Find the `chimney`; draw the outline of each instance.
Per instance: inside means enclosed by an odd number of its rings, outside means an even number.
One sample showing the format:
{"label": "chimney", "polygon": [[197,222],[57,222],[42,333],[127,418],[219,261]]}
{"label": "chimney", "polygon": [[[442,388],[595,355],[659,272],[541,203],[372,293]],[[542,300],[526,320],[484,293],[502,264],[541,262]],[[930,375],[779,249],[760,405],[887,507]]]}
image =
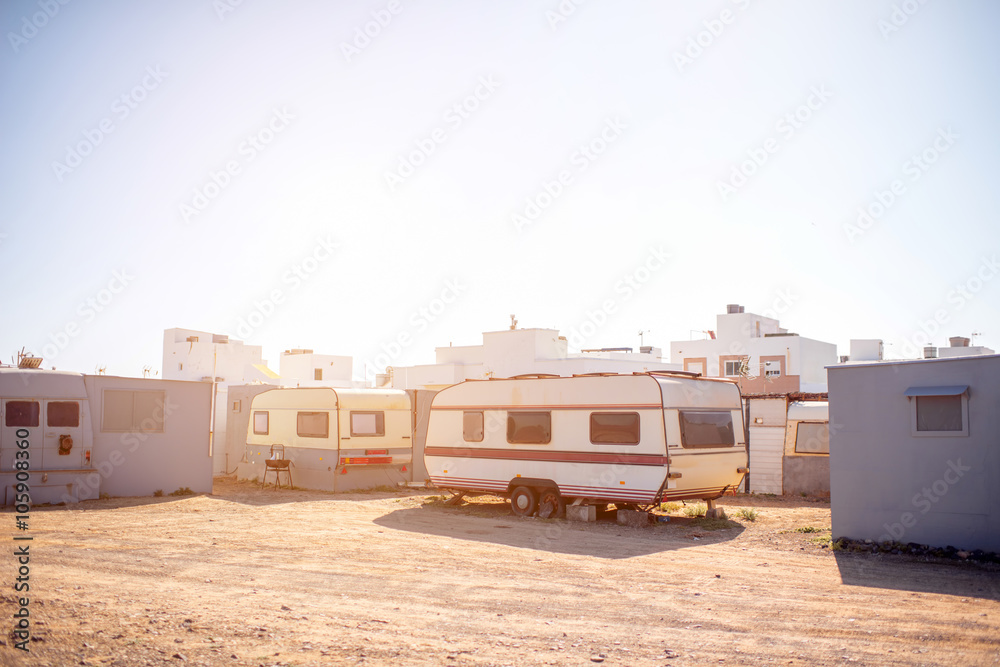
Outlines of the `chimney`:
{"label": "chimney", "polygon": [[744,307],[740,305],[736,304],[727,304],[727,314],[738,314],[744,312]]}
{"label": "chimney", "polygon": [[924,359],[933,359],[938,358],[938,352],[937,347],[929,346],[923,348]]}
{"label": "chimney", "polygon": [[966,337],[957,336],[955,337],[950,337],[949,342],[951,347],[969,347],[970,339]]}

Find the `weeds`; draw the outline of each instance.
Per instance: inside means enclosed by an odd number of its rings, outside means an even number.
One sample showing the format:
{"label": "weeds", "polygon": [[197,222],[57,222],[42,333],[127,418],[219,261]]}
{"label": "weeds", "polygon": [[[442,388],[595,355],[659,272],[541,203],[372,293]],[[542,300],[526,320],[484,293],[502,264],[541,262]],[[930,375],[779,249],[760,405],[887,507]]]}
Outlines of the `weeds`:
{"label": "weeds", "polygon": [[818,528],[811,526],[801,527],[797,528],[792,532],[803,533],[815,533],[824,532],[830,530],[825,528]]}
{"label": "weeds", "polygon": [[182,496],[195,495],[193,491],[188,487],[181,487],[174,491],[169,494],[171,496]]}
{"label": "weeds", "polygon": [[684,510],[684,514],[689,517],[703,517],[706,512],[706,505],[703,503],[696,503],[691,505],[685,506]]}
{"label": "weeds", "polygon": [[755,508],[740,508],[737,513],[737,516],[747,521],[754,522],[757,518],[759,514]]}
{"label": "weeds", "polygon": [[683,504],[679,502],[665,502],[660,504],[659,511],[668,513],[677,511],[682,508]]}

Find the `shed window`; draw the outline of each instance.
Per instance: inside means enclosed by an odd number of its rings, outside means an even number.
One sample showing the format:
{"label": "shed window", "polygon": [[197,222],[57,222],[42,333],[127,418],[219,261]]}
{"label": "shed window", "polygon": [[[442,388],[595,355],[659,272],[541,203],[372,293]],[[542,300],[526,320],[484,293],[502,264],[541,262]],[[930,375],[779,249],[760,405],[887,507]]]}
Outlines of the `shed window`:
{"label": "shed window", "polygon": [[467,411],[463,413],[463,439],[467,442],[482,442],[484,438],[484,413],[481,411]]}
{"label": "shed window", "polygon": [[735,445],[735,438],[732,413],[728,411],[704,411],[682,410],[678,412],[680,419],[681,443],[684,448],[729,447]]}
{"label": "shed window", "polygon": [[959,432],[963,431],[962,396],[917,396],[916,401],[916,426],[918,431],[932,431]]}
{"label": "shed window", "polygon": [[102,432],[128,432],[132,431],[162,433],[164,429],[165,406],[165,391],[143,391],[105,390],[103,394],[102,417]]}
{"label": "shed window", "polygon": [[965,436],[969,435],[968,410],[968,385],[952,386],[910,387],[905,393],[911,403],[911,433],[916,436]]}
{"label": "shed window", "polygon": [[47,404],[47,425],[50,427],[78,427],[80,418],[79,402],[74,401],[54,401]]}
{"label": "shed window", "polygon": [[269,431],[269,413],[266,411],[254,411],[253,416],[253,431],[255,435],[268,435]]}
{"label": "shed window", "polygon": [[801,422],[796,425],[795,453],[820,454],[829,454],[829,432],[828,423],[824,422]]}
{"label": "shed window", "polygon": [[380,411],[362,412],[351,411],[350,415],[351,423],[351,435],[365,437],[384,436],[385,432],[384,423],[384,412]]}
{"label": "shed window", "polygon": [[35,427],[39,426],[40,407],[39,403],[35,401],[8,401],[6,405],[5,424],[8,427]]}
{"label": "shed window", "polygon": [[301,437],[327,438],[329,434],[329,414],[326,412],[297,412],[297,435]]}
{"label": "shed window", "polygon": [[595,412],[590,415],[590,439],[593,444],[638,444],[640,437],[640,421],[639,414],[634,412],[625,413]]}
{"label": "shed window", "polygon": [[551,440],[551,412],[509,412],[507,419],[507,441],[512,444],[548,444]]}

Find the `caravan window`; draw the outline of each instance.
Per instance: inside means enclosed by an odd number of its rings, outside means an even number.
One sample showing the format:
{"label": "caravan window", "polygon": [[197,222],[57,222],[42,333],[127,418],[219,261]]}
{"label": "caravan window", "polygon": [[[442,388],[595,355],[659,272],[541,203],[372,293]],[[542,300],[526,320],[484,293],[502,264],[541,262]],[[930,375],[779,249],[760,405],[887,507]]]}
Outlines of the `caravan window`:
{"label": "caravan window", "polygon": [[257,435],[268,435],[269,431],[269,413],[266,411],[254,411],[253,416],[253,432]]}
{"label": "caravan window", "polygon": [[735,438],[732,414],[728,411],[707,411],[679,410],[680,419],[681,443],[684,448],[728,447],[735,445]]}
{"label": "caravan window", "polygon": [[551,412],[509,412],[507,419],[507,442],[513,444],[548,444],[551,440]]}
{"label": "caravan window", "polygon": [[384,427],[384,412],[380,411],[376,412],[355,412],[353,410],[350,414],[351,424],[351,436],[384,436],[385,432]]}
{"label": "caravan window", "polygon": [[824,422],[799,422],[796,427],[795,450],[796,453],[824,454],[829,454],[829,434],[828,423]]}
{"label": "caravan window", "polygon": [[639,414],[634,412],[628,413],[595,412],[590,415],[590,439],[593,444],[639,444],[639,427],[640,423]]}
{"label": "caravan window", "polygon": [[327,438],[329,434],[329,416],[327,412],[297,412],[297,436],[304,437]]}
{"label": "caravan window", "polygon": [[40,407],[38,402],[32,401],[8,401],[6,407],[5,423],[7,427],[37,427],[39,423]]}
{"label": "caravan window", "polygon": [[50,427],[78,427],[80,415],[79,408],[79,403],[75,401],[61,401],[57,402],[53,401],[48,403],[47,408],[47,425]]}
{"label": "caravan window", "polygon": [[481,411],[467,411],[463,413],[463,439],[467,442],[482,442],[484,438],[484,413]]}

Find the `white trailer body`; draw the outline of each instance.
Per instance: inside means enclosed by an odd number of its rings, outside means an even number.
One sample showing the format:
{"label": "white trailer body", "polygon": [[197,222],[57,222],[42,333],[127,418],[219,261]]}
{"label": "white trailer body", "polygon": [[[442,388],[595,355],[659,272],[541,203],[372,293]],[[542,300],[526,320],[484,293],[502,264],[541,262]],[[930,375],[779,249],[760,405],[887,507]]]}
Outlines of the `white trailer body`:
{"label": "white trailer body", "polygon": [[271,445],[281,445],[284,458],[292,461],[291,473],[294,484],[299,487],[341,491],[366,488],[381,485],[395,485],[405,480],[408,467],[412,461],[412,414],[410,396],[403,390],[318,388],[275,388],[256,395],[252,400],[246,438],[246,455],[238,476],[245,478],[263,478],[265,460],[271,456]]}
{"label": "white trailer body", "polygon": [[652,372],[632,375],[599,375],[472,380],[441,390],[432,401],[424,458],[430,479],[438,487],[455,490],[512,494],[520,487],[534,488],[536,499],[555,489],[559,503],[577,499],[595,503],[652,504],[667,500],[716,498],[739,484],[748,469],[740,391],[735,383],[727,380],[699,378],[688,375]]}

